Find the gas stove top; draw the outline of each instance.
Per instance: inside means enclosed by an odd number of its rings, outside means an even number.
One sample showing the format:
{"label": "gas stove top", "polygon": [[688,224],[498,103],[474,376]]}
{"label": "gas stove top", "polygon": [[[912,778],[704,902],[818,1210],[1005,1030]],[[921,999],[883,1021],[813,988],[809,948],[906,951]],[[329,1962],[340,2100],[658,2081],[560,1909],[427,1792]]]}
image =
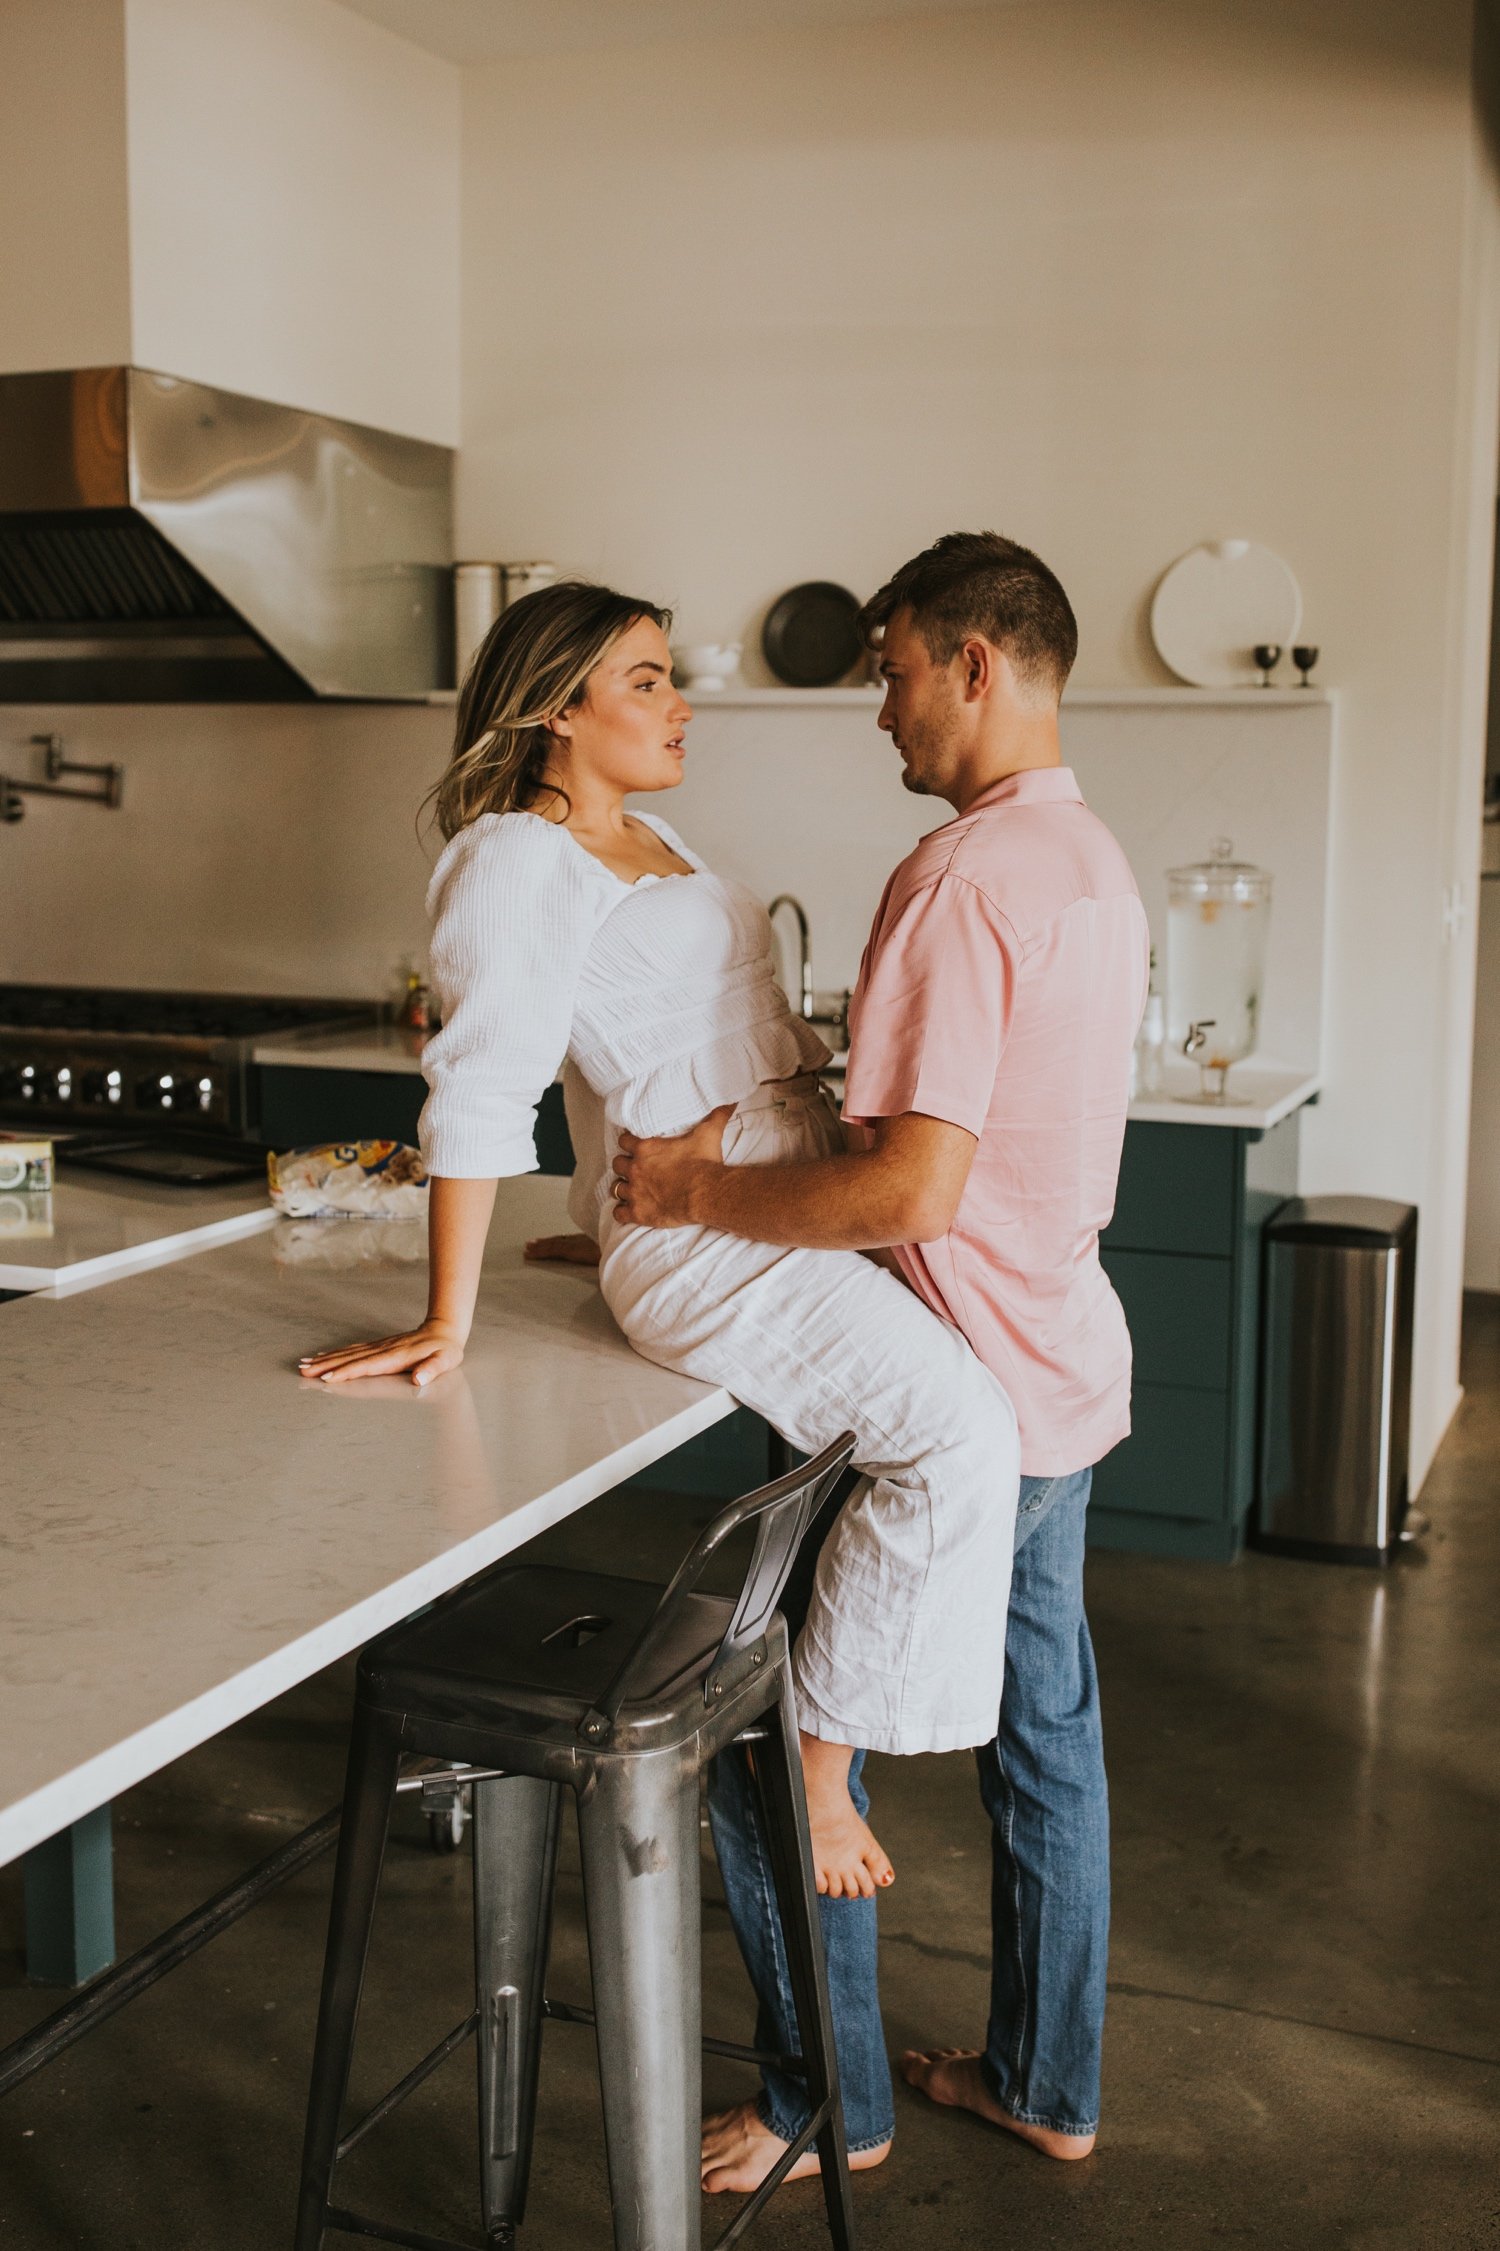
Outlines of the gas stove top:
{"label": "gas stove top", "polygon": [[374,1011],[355,1003],[228,995],[199,995],[151,991],[0,984],[0,1037],[14,1032],[75,1033],[216,1042],[259,1038],[268,1033],[342,1022],[369,1021]]}
{"label": "gas stove top", "polygon": [[251,1043],[269,1033],[366,1026],[379,1020],[376,1006],[349,1001],[33,985],[0,985],[0,1122],[96,1133],[130,1126],[240,1136],[253,1130],[249,1060]]}

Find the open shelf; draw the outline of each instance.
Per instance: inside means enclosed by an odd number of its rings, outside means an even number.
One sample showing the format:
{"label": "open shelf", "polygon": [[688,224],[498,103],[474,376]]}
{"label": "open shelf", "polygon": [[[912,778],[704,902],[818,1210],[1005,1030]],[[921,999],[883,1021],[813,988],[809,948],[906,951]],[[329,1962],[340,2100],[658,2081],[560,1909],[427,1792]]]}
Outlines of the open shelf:
{"label": "open shelf", "polygon": [[[1334,691],[1323,687],[1203,689],[1183,685],[1069,689],[1063,698],[1063,709],[1120,707],[1278,709],[1332,703]],[[715,709],[839,708],[878,709],[883,692],[872,685],[805,690],[792,688],[739,686],[717,692],[697,692],[694,710],[703,715]],[[450,706],[456,703],[456,691],[432,691],[424,700],[430,705]]]}
{"label": "open shelf", "polygon": [[[1151,686],[1139,687],[1070,689],[1063,698],[1063,709],[1124,707],[1281,709],[1330,704],[1333,691],[1319,687],[1262,689],[1255,687],[1228,690]],[[716,693],[698,694],[694,708],[701,716],[715,709],[836,708],[878,709],[883,691],[873,687],[842,687],[818,690],[753,687],[735,687]]]}

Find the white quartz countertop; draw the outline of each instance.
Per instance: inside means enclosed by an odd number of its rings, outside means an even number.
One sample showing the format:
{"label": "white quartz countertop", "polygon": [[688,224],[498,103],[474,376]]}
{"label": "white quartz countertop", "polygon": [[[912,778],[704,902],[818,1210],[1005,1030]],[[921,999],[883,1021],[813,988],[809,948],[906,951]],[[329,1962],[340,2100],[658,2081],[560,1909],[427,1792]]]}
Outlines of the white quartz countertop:
{"label": "white quartz countertop", "polygon": [[618,1333],[588,1269],[523,1267],[522,1240],[565,1228],[565,1181],[537,1176],[502,1183],[466,1363],[422,1392],[397,1377],[337,1389],[298,1380],[300,1353],[405,1328],[421,1316],[426,1290],[423,1223],[288,1222],[175,1267],[73,1297],[39,1293],[0,1307],[6,1381],[6,1503],[0,1535],[0,1863],[6,1862],[428,1602],[728,1414],[731,1396],[641,1360]]}
{"label": "white quartz countertop", "polygon": [[259,1042],[252,1048],[252,1060],[259,1065],[421,1075],[422,1035],[391,1026],[372,1026],[301,1038],[285,1034]]}
{"label": "white quartz countertop", "polygon": [[1135,1098],[1127,1114],[1131,1122],[1165,1123],[1266,1131],[1315,1098],[1321,1090],[1321,1076],[1301,1069],[1249,1062],[1232,1066],[1226,1079],[1230,1099],[1224,1105],[1197,1100],[1202,1081],[1197,1069],[1175,1064],[1168,1067],[1161,1095]]}
{"label": "white quartz countertop", "polygon": [[269,1229],[276,1221],[264,1183],[254,1179],[221,1187],[169,1186],[109,1175],[89,1175],[62,1170],[50,1195],[0,1194],[0,1291],[83,1290],[157,1264],[175,1261],[239,1237]]}
{"label": "white quartz countertop", "polygon": [[[1295,1068],[1249,1063],[1232,1067],[1228,1080],[1231,1099],[1226,1105],[1206,1104],[1195,1098],[1201,1085],[1201,1074],[1184,1066],[1169,1066],[1161,1095],[1133,1100],[1127,1114],[1131,1122],[1164,1123],[1266,1131],[1319,1095],[1322,1077]],[[845,1058],[839,1055],[822,1073],[836,1101],[843,1101]]]}
{"label": "white quartz countertop", "polygon": [[[1234,1066],[1229,1075],[1230,1103],[1212,1106],[1193,1099],[1201,1082],[1198,1072],[1179,1065],[1169,1066],[1162,1096],[1134,1100],[1128,1113],[1131,1120],[1266,1131],[1319,1094],[1321,1077],[1298,1068],[1253,1062]],[[391,1027],[310,1036],[274,1038],[257,1044],[252,1059],[262,1065],[420,1074],[422,1036]],[[839,1054],[823,1072],[841,1097],[846,1057]]]}

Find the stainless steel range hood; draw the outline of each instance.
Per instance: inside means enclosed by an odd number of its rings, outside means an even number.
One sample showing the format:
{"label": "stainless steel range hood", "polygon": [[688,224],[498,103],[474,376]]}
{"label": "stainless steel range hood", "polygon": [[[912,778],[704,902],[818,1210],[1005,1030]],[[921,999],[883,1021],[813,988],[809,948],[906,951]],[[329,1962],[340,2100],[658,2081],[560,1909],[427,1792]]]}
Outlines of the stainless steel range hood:
{"label": "stainless steel range hood", "polygon": [[448,449],[126,366],[0,377],[0,703],[303,701],[310,698],[417,699],[451,683],[452,454]]}

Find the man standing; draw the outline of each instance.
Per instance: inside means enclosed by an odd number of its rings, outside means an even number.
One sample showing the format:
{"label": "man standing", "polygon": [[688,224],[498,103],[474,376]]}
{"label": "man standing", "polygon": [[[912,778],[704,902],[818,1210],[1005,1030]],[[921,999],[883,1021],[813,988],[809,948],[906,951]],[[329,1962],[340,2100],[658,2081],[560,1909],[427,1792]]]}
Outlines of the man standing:
{"label": "man standing", "polygon": [[[1122,1310],[1099,1263],[1098,1236],[1112,1213],[1125,1120],[1129,1057],[1148,985],[1148,928],[1128,863],[1061,763],[1057,706],[1077,648],[1075,619],[1059,581],[1033,553],[998,535],[952,533],[905,565],[865,608],[867,628],[882,629],[883,727],[900,751],[906,788],[945,799],[956,813],[897,868],[880,903],[853,1000],[844,1116],[868,1144],[846,1156],[787,1166],[725,1167],[719,1117],[677,1141],[626,1142],[618,1163],[624,1216],[646,1225],[700,1225],[779,1246],[890,1248],[907,1283],[961,1332],[1009,1392],[1019,1420],[1023,1475],[1008,1616],[1004,1699],[996,1739],[977,1753],[981,1793],[993,1825],[993,1968],[985,2048],[908,2052],[902,2074],[937,2102],[973,2110],[1059,2160],[1086,2157],[1096,2134],[1108,1923],[1108,1813],[1096,1677],[1083,1600],[1084,1525],[1092,1468],[1129,1430],[1130,1344]],[[874,1896],[826,1901],[823,1912],[850,2148],[855,2164],[883,2158],[895,2123],[876,1987]],[[794,2026],[783,1951],[743,1764],[722,1759],[710,1801],[730,1912],[761,2001],[760,2047],[787,2052]],[[704,2152],[706,2187],[746,2191],[764,2177],[808,2115],[798,2081],[768,2069],[763,2096],[707,2123]],[[849,1779],[857,1812],[865,1810],[857,1753]]]}

